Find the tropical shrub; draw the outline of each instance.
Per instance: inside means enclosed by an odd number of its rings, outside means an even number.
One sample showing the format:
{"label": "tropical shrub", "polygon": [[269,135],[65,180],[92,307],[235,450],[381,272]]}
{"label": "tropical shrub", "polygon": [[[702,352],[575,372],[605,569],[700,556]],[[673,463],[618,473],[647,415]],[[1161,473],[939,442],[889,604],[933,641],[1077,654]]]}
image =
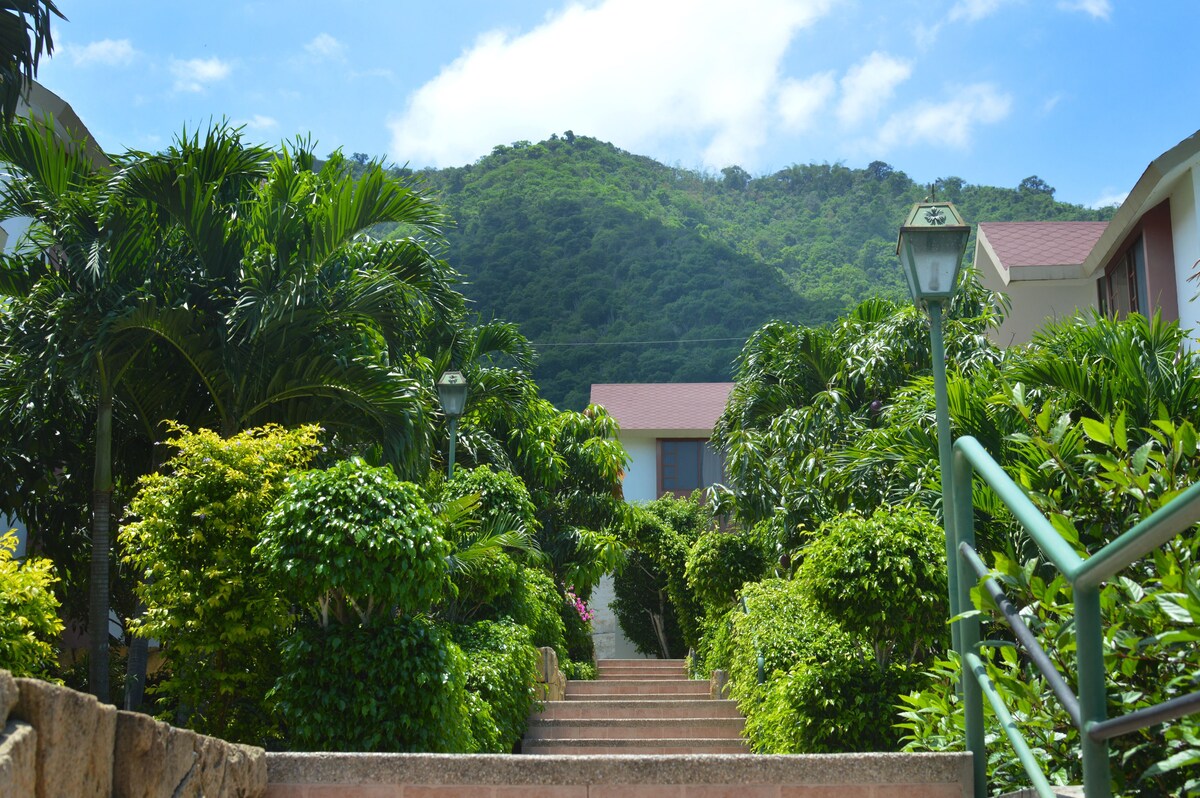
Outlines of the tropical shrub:
{"label": "tropical shrub", "polygon": [[479,699],[469,710],[473,742],[472,751],[484,753],[511,753],[523,735],[528,717],[535,698],[535,686],[539,657],[527,628],[509,621],[480,621],[473,624],[452,627],[452,636],[463,652],[467,665],[465,686],[467,691]]}
{"label": "tropical shrub", "polygon": [[[1125,412],[1098,420],[1085,417],[1074,423],[1055,414],[1036,415],[1032,433],[1024,438],[1031,457],[1053,465],[1059,488],[1030,494],[1064,538],[1084,555],[1082,543],[1110,539],[1161,507],[1200,478],[1200,456],[1195,428],[1188,420],[1173,420],[1164,407],[1150,428],[1127,429]],[[1102,586],[1100,593],[1110,717],[1178,698],[1195,690],[1200,664],[1196,643],[1200,638],[1200,543],[1187,531]],[[1009,707],[1052,784],[1079,783],[1078,734],[1046,684],[1014,644],[1008,628],[994,616],[994,607],[976,590],[976,605],[985,612],[986,661],[990,678],[1009,696]],[[1200,765],[1200,722],[1193,716],[1113,739],[1115,791],[1120,794],[1173,795],[1194,793],[1200,786],[1194,770]],[[1067,581],[1037,560],[990,551],[986,555],[993,572],[1047,650],[1059,671],[1069,678],[1076,668],[1073,594]],[[955,662],[936,663],[926,688],[903,697],[902,727],[909,750],[947,750],[962,745],[961,711],[954,688]],[[1029,782],[1002,742],[989,749],[989,780],[996,791],[1013,790]],[[999,722],[987,711],[989,733],[1001,733]]]}
{"label": "tropical shrub", "polygon": [[42,558],[29,558],[19,562],[13,557],[18,541],[14,530],[0,536],[0,668],[10,671],[14,676],[53,679],[57,668],[57,642],[64,626],[58,615],[59,603],[51,588],[57,580],[50,560]]}
{"label": "tropical shrub", "polygon": [[282,719],[289,749],[302,751],[425,752],[466,752],[473,747],[465,684],[468,664],[460,649],[429,619],[421,616],[377,617],[367,624],[301,624],[280,649],[281,674],[270,694]]}
{"label": "tropical shrub", "polygon": [[282,672],[270,694],[278,706],[291,746],[308,750],[405,751],[464,751],[472,747],[467,719],[466,662],[458,648],[429,618],[419,615],[437,601],[446,586],[448,545],[441,535],[442,523],[428,508],[416,485],[398,480],[389,467],[374,468],[357,458],[294,476],[266,520],[263,540],[254,552],[311,616],[301,621],[281,647]]}
{"label": "tropical shrub", "polygon": [[700,535],[690,549],[686,563],[685,576],[689,588],[704,606],[707,614],[722,613],[732,606],[742,585],[763,578],[768,568],[768,556],[764,545],[756,530],[726,532],[712,529]]}
{"label": "tropical shrub", "polygon": [[867,519],[850,512],[820,526],[795,575],[801,589],[821,610],[848,631],[862,636],[873,644],[876,660],[881,666],[894,658],[910,663],[921,658],[922,653],[944,650],[946,642],[947,590],[944,532],[930,513],[921,507],[880,508]]}
{"label": "tropical shrub", "polygon": [[369,623],[374,615],[411,614],[427,610],[441,595],[447,584],[446,564],[449,548],[441,533],[441,523],[428,508],[417,486],[398,480],[389,467],[371,467],[359,458],[342,461],[327,469],[304,472],[289,479],[286,490],[265,520],[264,539],[254,552],[288,588],[290,597],[312,608],[320,625]]}
{"label": "tropical shrub", "polygon": [[536,647],[553,647],[561,661],[569,659],[566,641],[566,629],[560,609],[563,603],[563,598],[552,578],[543,570],[530,567],[523,567],[519,570],[515,588],[497,608],[500,615],[526,627],[530,630],[532,644]]}
{"label": "tropical shrub", "polygon": [[533,541],[533,530],[536,524],[535,509],[522,482],[511,473],[494,471],[485,465],[474,469],[462,470],[437,490],[442,516],[452,517],[445,530],[452,549],[450,573],[453,589],[438,610],[439,616],[454,623],[497,618],[496,606],[510,601],[512,592],[521,589],[520,570],[524,562],[540,562],[542,558]]}
{"label": "tropical shrub", "polygon": [[564,623],[566,648],[569,662],[590,665],[595,659],[594,641],[592,635],[592,621],[594,613],[585,600],[575,593],[573,586],[568,586],[563,603],[560,606],[560,614]]}
{"label": "tropical shrub", "polygon": [[744,586],[745,612],[736,607],[731,613],[732,627],[727,645],[722,646],[729,656],[730,694],[747,718],[746,734],[754,750],[761,753],[807,753],[896,749],[899,734],[878,721],[910,682],[903,667],[879,664],[867,639],[847,631],[817,606],[799,582],[772,579]]}
{"label": "tropical shrub", "polygon": [[133,626],[135,635],[159,639],[169,672],[155,689],[160,703],[175,707],[175,720],[202,732],[238,741],[261,742],[277,733],[263,697],[279,673],[275,646],[289,619],[289,602],[277,574],[252,554],[264,531],[264,518],[283,491],[286,477],[308,465],[320,446],[315,425],[288,430],[272,425],[224,438],[209,430],[191,431],[176,425],[168,442],[176,451],[160,472],[145,476],[129,508],[136,521],[123,527],[119,535],[125,561],[142,578],[138,591],[147,611]]}

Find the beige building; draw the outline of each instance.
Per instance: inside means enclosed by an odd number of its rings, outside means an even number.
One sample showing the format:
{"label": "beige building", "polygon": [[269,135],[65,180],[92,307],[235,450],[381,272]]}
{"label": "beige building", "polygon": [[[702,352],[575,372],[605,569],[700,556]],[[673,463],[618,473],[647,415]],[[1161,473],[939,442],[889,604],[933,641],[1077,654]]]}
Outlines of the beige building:
{"label": "beige building", "polygon": [[1153,160],[1110,222],[980,222],[974,259],[984,286],[1007,293],[1011,302],[1010,316],[993,336],[1003,346],[1026,343],[1048,321],[1093,308],[1116,315],[1137,311],[1149,316],[1160,312],[1165,320],[1179,320],[1185,329],[1200,329],[1200,303],[1193,301],[1200,285],[1188,282],[1200,265],[1200,131]]}

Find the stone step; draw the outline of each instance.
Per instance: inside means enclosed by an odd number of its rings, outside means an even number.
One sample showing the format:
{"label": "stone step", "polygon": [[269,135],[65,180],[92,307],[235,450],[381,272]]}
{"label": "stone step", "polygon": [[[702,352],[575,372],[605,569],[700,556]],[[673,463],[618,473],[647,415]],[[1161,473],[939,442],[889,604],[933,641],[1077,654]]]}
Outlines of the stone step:
{"label": "stone step", "polygon": [[597,699],[602,696],[606,698],[635,695],[648,697],[657,695],[666,697],[682,695],[695,696],[709,696],[709,682],[696,680],[660,679],[610,679],[593,681],[585,680],[569,680],[566,689],[566,700],[584,697]]}
{"label": "stone step", "polygon": [[687,670],[686,663],[681,660],[600,660],[597,665],[597,674],[601,678],[608,674],[625,673],[629,672],[669,674],[673,676],[677,674],[683,674],[686,678]]}
{"label": "stone step", "polygon": [[619,718],[536,719],[529,722],[525,736],[526,741],[543,741],[548,742],[559,739],[593,739],[598,738],[654,740],[665,739],[728,739],[740,741],[744,722],[743,718]]}
{"label": "stone step", "polygon": [[522,746],[522,754],[591,756],[600,755],[702,755],[725,754],[751,754],[745,740],[682,738],[641,739],[637,738],[569,738],[549,740],[526,740]]}
{"label": "stone step", "polygon": [[781,756],[742,755],[643,756],[627,747],[610,756],[570,756],[319,753],[267,753],[268,798],[407,798],[418,795],[454,798],[730,798],[940,798],[962,798],[970,793],[972,774],[970,753],[797,755]]}
{"label": "stone step", "polygon": [[673,680],[685,680],[689,678],[688,674],[683,670],[676,671],[663,669],[641,668],[634,666],[616,668],[598,672],[597,679],[602,681],[613,680],[646,679]]}
{"label": "stone step", "polygon": [[689,698],[666,700],[627,698],[608,700],[592,700],[582,699],[567,701],[553,701],[545,703],[543,711],[532,714],[530,719],[616,718],[652,718],[741,717],[734,700],[693,699]]}
{"label": "stone step", "polygon": [[619,667],[632,665],[646,667],[657,667],[667,669],[686,669],[686,659],[664,659],[648,658],[646,659],[603,659],[597,661],[598,670],[607,667]]}

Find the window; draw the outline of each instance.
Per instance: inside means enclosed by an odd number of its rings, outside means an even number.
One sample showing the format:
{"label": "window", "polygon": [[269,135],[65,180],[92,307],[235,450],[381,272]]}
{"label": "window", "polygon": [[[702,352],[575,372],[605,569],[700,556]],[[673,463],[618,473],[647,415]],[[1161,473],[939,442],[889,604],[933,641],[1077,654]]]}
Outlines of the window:
{"label": "window", "polygon": [[724,480],[724,458],[722,453],[713,449],[705,439],[658,439],[658,494],[671,493],[677,496],[687,496],[699,488],[704,488]]}
{"label": "window", "polygon": [[1118,318],[1137,312],[1145,312],[1146,281],[1145,250],[1143,240],[1140,236],[1122,256],[1113,262],[1098,281],[1100,309],[1104,314]]}

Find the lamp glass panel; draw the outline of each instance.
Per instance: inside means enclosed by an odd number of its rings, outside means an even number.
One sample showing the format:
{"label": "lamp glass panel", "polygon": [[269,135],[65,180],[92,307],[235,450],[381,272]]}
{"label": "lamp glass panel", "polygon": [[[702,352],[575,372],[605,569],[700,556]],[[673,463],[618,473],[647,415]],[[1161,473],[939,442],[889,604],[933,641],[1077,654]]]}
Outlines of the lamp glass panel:
{"label": "lamp glass panel", "polygon": [[965,246],[966,233],[951,234],[944,230],[906,231],[904,251],[906,264],[911,289],[916,288],[915,294],[921,297],[939,297],[952,295],[956,287],[955,281]]}

